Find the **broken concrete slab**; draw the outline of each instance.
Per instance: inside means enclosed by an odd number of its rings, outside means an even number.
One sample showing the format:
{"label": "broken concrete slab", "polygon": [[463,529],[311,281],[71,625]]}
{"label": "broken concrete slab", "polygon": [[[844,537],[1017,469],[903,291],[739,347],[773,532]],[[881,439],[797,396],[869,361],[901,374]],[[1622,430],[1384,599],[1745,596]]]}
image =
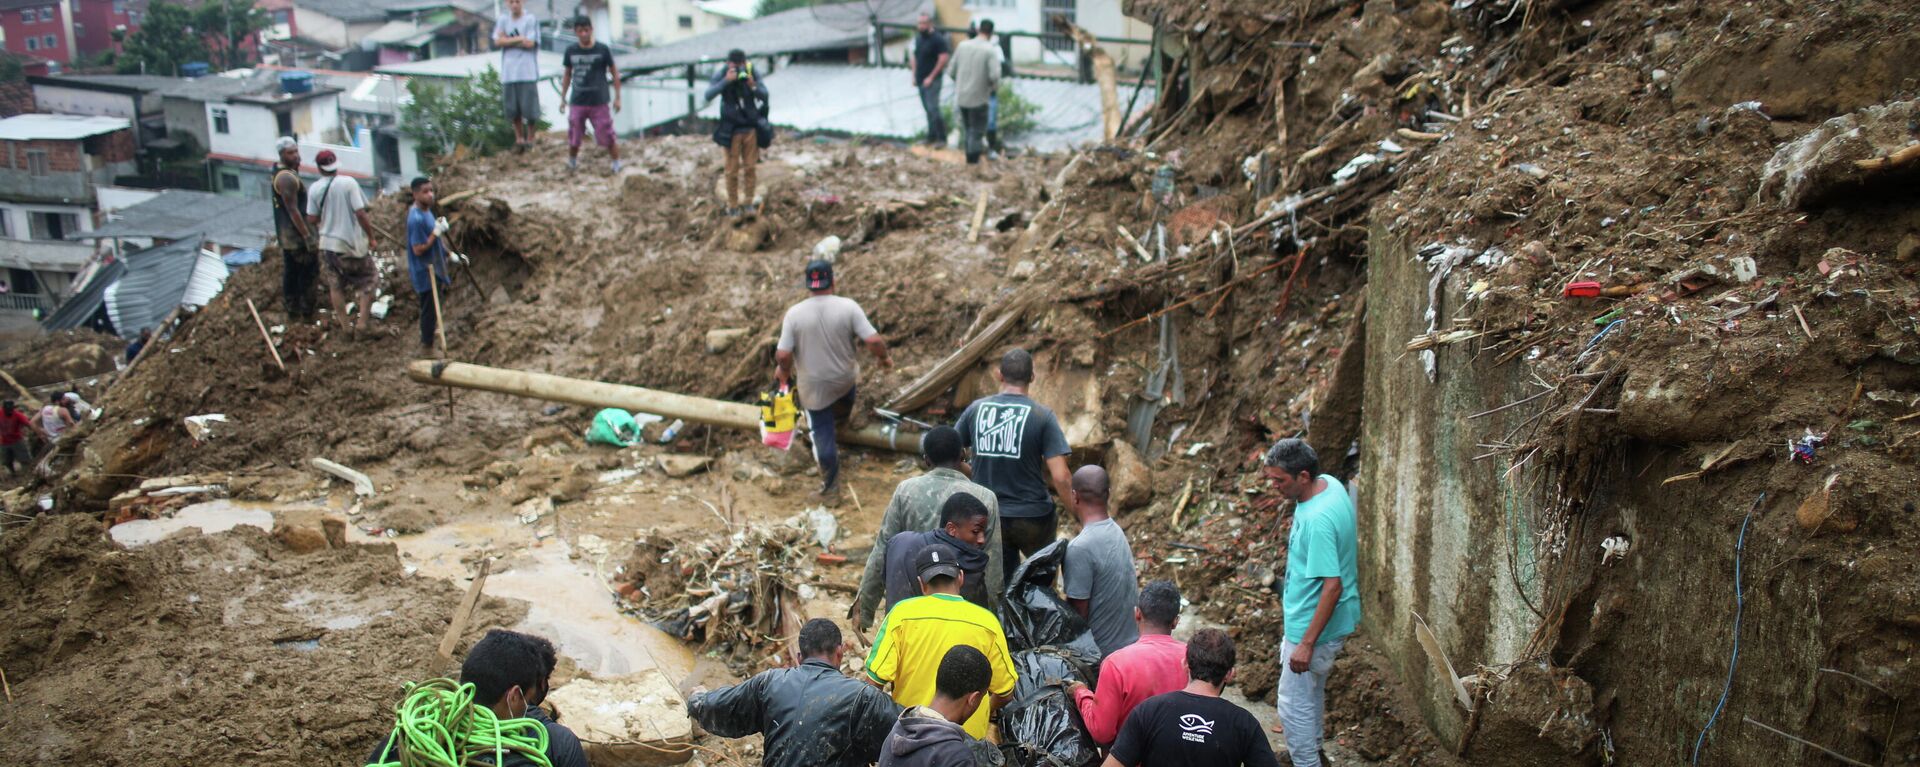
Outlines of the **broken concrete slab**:
{"label": "broken concrete slab", "polygon": [[580,677],[554,690],[548,697],[567,717],[566,722],[580,738],[590,761],[595,764],[642,765],[667,765],[684,763],[691,757],[692,723],[686,713],[684,701],[672,683],[658,669],[602,679]]}
{"label": "broken concrete slab", "polygon": [[669,477],[680,478],[689,476],[706,471],[712,463],[712,458],[705,456],[701,456],[677,454],[666,454],[657,457],[657,461],[663,470]]}
{"label": "broken concrete slab", "polygon": [[1759,199],[1771,200],[1788,209],[1804,209],[1828,202],[1845,193],[1876,182],[1895,183],[1895,178],[1906,178],[1920,171],[1920,142],[1915,141],[1909,127],[1920,118],[1920,100],[1886,102],[1827,120],[1801,137],[1781,146],[1765,165],[1757,195]]}

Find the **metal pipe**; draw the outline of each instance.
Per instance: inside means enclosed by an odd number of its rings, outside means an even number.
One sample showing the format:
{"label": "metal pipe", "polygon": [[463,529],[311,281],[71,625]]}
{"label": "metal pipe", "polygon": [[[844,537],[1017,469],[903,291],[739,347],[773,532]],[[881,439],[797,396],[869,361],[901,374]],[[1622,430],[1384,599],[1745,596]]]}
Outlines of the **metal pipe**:
{"label": "metal pipe", "polygon": [[[670,419],[757,432],[760,424],[759,408],[754,405],[717,400],[631,386],[455,362],[416,360],[407,366],[407,376],[417,383],[472,389],[592,407],[615,407],[634,412],[652,413]],[[837,434],[841,443],[913,453],[920,449],[920,434],[900,431],[888,425],[870,425],[860,430],[842,430]]]}

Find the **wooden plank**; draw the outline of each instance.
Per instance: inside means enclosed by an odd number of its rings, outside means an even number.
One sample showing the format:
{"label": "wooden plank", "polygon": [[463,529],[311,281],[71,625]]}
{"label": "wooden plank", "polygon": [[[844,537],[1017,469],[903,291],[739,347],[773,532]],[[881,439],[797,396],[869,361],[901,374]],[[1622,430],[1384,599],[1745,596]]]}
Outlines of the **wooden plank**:
{"label": "wooden plank", "polygon": [[447,631],[439,644],[438,651],[441,656],[450,660],[453,656],[453,651],[471,618],[474,610],[481,595],[490,570],[490,559],[482,559],[478,571],[457,607]]}
{"label": "wooden plank", "polygon": [[247,298],[246,302],[252,316],[269,350],[273,360],[281,371],[285,372],[286,368],[276,348],[270,335],[264,325],[252,300]]}
{"label": "wooden plank", "polygon": [[997,316],[952,353],[894,395],[885,407],[896,412],[911,412],[928,404],[976,363],[979,358],[993,349],[1022,319],[1030,302],[1028,293],[1023,292],[1015,295],[989,311]]}
{"label": "wooden plank", "polygon": [[969,243],[977,242],[984,220],[986,207],[988,199],[988,190],[982,189],[979,195],[972,221],[968,239]]}

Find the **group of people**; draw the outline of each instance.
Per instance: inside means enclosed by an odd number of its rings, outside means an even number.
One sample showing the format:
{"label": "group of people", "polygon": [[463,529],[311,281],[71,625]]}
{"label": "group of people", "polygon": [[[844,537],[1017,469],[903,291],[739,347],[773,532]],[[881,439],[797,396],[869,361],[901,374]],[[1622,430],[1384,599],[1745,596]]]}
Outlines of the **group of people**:
{"label": "group of people", "polygon": [[31,466],[34,460],[30,437],[36,437],[49,446],[58,443],[72,427],[95,416],[97,411],[74,391],[66,391],[50,399],[35,413],[30,415],[13,400],[0,401],[0,460],[4,460],[11,477],[18,476],[20,469]]}
{"label": "group of people", "polygon": [[[309,323],[315,319],[314,284],[317,278],[328,287],[333,322],[352,335],[366,334],[379,272],[373,254],[380,241],[380,230],[370,218],[367,200],[357,180],[340,178],[338,157],[330,150],[323,150],[314,157],[321,178],[304,185],[299,176],[302,158],[298,143],[290,137],[277,139],[278,160],[272,180],[272,203],[283,268],[283,303],[290,320]],[[465,263],[465,257],[452,251],[444,240],[450,225],[445,218],[433,215],[435,193],[432,180],[422,175],[409,183],[410,205],[406,211],[404,245],[410,282],[420,304],[420,343],[424,353],[434,353],[440,326],[441,305],[452,282],[451,265]],[[358,309],[350,321],[347,300]],[[139,352],[130,346],[129,360]],[[143,333],[142,347],[151,335]]]}
{"label": "group of people", "polygon": [[932,146],[945,146],[949,130],[942,112],[942,74],[954,80],[956,112],[961,122],[963,151],[969,164],[977,164],[986,153],[1005,151],[998,130],[998,91],[1005,67],[1005,55],[994,35],[995,26],[992,20],[981,20],[970,32],[970,38],[956,47],[951,44],[948,34],[937,29],[930,14],[922,13],[918,18],[913,57],[912,75],[927,119],[926,141]]}
{"label": "group of people", "polygon": [[[994,372],[1000,391],[967,405],[953,425],[936,425],[921,436],[926,473],[900,482],[883,514],[848,618],[856,632],[877,628],[863,667],[864,682],[838,673],[845,643],[836,624],[816,618],[800,634],[801,665],[764,673],[741,685],[690,696],[687,710],[710,731],[725,736],[766,735],[768,764],[968,765],[986,751],[990,714],[1007,701],[1019,678],[998,616],[1007,583],[1022,560],[1061,538],[1057,505],[1073,511],[1079,531],[1065,543],[1060,585],[1065,602],[1083,618],[1104,659],[1095,684],[1070,690],[1090,737],[1109,751],[1107,765],[1272,764],[1275,758],[1254,715],[1219,698],[1236,662],[1235,644],[1223,631],[1199,630],[1185,643],[1173,638],[1182,601],[1171,581],[1140,584],[1131,545],[1109,506],[1110,478],[1101,466],[1087,465],[1069,473],[1070,447],[1055,414],[1028,393],[1035,377],[1033,356],[1018,348],[1003,353]],[[1284,632],[1276,641],[1284,664],[1276,703],[1294,765],[1319,765],[1326,677],[1359,616],[1356,527],[1351,499],[1338,479],[1321,473],[1313,449],[1300,439],[1281,439],[1262,455],[1263,471],[1276,492],[1295,503],[1283,586]],[[787,310],[776,350],[776,381],[792,387],[807,418],[823,481],[815,498],[832,503],[842,486],[836,440],[855,407],[861,346],[890,367],[888,344],[856,301],[836,294],[832,263],[815,261],[802,274],[811,296]]]}

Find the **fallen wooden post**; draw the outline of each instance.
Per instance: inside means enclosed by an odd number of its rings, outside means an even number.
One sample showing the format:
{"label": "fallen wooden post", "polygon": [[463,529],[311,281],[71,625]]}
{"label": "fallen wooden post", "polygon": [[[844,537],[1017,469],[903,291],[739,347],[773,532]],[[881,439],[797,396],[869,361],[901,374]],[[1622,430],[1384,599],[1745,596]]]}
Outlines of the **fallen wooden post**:
{"label": "fallen wooden post", "polygon": [[1117,136],[1120,127],[1121,117],[1117,92],[1117,69],[1112,57],[1100,47],[1094,36],[1076,25],[1063,21],[1059,24],[1083,49],[1090,62],[1101,96],[1101,109],[1103,129],[1103,141],[1110,142]]}
{"label": "fallen wooden post", "polygon": [[1855,166],[1861,170],[1876,171],[1908,164],[1920,158],[1920,142],[1903,148],[1883,157],[1859,160],[1855,161]]}
{"label": "fallen wooden post", "polygon": [[490,559],[482,559],[477,574],[469,585],[454,613],[451,622],[438,647],[439,654],[445,658],[452,659],[453,651],[470,620],[482,592],[490,570]]}
{"label": "fallen wooden post", "polygon": [[977,242],[981,230],[984,222],[985,212],[988,199],[988,190],[982,189],[979,195],[974,213],[968,238],[969,243]]}
{"label": "fallen wooden post", "polygon": [[[615,407],[634,412],[650,413],[689,422],[756,432],[760,428],[759,409],[754,405],[710,399],[631,386],[454,362],[418,360],[407,365],[407,377],[418,383],[480,390],[595,408]],[[862,429],[842,431],[838,433],[840,443],[915,453],[919,450],[920,436],[916,433],[898,431],[872,424]]]}
{"label": "fallen wooden post", "polygon": [[269,350],[273,360],[281,371],[285,372],[286,368],[269,333],[266,328],[251,299],[246,299],[249,310]]}
{"label": "fallen wooden post", "polygon": [[898,412],[912,412],[931,402],[971,368],[979,358],[992,350],[1024,316],[1028,303],[1028,295],[1023,293],[1015,296],[983,314],[982,319],[989,313],[998,312],[996,316],[956,350],[906,386],[887,403],[886,409]]}

